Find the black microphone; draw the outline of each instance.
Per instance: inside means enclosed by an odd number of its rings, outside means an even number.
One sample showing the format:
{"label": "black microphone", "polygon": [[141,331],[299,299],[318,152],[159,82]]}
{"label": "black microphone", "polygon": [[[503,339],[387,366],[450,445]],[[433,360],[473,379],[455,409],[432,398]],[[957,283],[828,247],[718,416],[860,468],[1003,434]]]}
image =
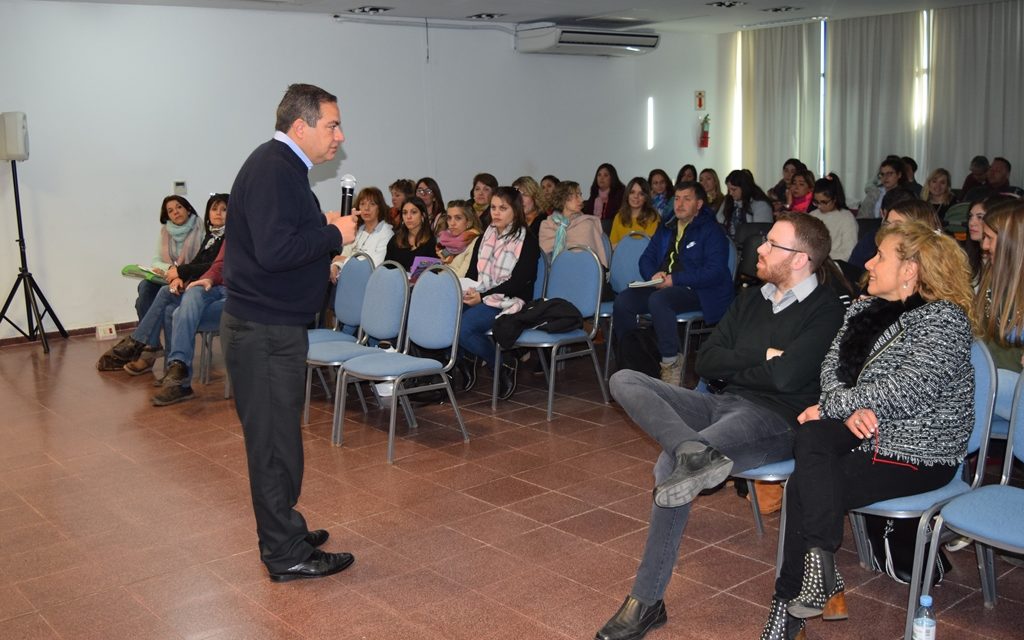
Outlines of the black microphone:
{"label": "black microphone", "polygon": [[350,174],[345,174],[341,179],[342,196],[340,213],[343,217],[351,214],[355,189],[357,182],[356,178]]}

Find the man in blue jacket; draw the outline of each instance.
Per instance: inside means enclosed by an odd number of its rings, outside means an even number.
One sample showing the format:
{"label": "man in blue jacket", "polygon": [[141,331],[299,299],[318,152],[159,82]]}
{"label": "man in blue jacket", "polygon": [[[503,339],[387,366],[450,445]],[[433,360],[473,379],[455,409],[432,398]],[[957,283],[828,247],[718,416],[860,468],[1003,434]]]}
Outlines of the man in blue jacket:
{"label": "man in blue jacket", "polygon": [[627,289],[619,294],[614,303],[614,328],[619,337],[636,328],[638,314],[650,314],[661,359],[661,381],[679,386],[685,354],[680,354],[680,341],[676,316],[686,311],[703,311],[705,323],[714,324],[723,316],[733,298],[733,279],[728,263],[730,247],[728,238],[716,220],[715,213],[706,203],[707,196],[703,187],[697,182],[681,182],[676,185],[674,204],[675,219],[659,228],[639,261],[640,273],[645,280],[661,280],[653,286]]}

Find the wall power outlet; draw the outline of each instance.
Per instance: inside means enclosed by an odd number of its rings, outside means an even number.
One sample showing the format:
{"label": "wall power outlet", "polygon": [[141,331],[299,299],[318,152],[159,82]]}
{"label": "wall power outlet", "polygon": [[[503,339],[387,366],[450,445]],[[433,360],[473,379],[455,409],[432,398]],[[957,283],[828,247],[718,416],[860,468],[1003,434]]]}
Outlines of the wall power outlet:
{"label": "wall power outlet", "polygon": [[107,324],[97,325],[95,329],[96,333],[96,339],[101,341],[104,340],[114,340],[117,336],[115,325],[111,323],[112,324]]}

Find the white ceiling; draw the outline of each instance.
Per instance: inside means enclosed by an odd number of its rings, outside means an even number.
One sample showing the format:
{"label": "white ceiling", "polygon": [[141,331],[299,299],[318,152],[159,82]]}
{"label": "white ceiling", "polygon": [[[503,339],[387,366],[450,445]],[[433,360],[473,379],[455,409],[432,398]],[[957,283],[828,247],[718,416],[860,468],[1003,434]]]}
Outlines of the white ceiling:
{"label": "white ceiling", "polygon": [[[393,8],[380,17],[366,20],[425,19],[440,21],[465,20],[468,16],[483,13],[505,14],[493,21],[505,24],[552,22],[565,25],[611,29],[643,27],[660,31],[726,33],[748,28],[779,26],[812,19],[818,16],[837,19],[986,3],[995,0],[905,0],[899,3],[888,0],[746,0],[745,4],[728,9],[708,6],[709,0],[75,0],[82,2],[100,1],[110,3],[292,11],[341,15],[345,19],[357,19],[348,10],[363,6],[376,6]],[[771,12],[766,10],[784,6],[796,7],[793,11]]]}

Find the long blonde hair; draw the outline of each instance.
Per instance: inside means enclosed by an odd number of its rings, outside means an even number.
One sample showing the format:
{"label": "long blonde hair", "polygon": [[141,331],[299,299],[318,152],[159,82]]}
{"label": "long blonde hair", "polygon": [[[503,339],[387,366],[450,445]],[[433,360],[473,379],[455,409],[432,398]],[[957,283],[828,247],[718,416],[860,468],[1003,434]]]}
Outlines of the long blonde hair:
{"label": "long blonde hair", "polygon": [[[981,319],[981,328],[984,336],[1003,346],[1021,346],[1024,341],[1024,279],[1021,275],[1024,270],[1024,201],[1012,200],[993,207],[985,214],[984,225],[997,234],[996,248],[983,270],[978,293],[975,298],[976,311]],[[1008,340],[1011,335],[1014,339]]]}
{"label": "long blonde hair", "polygon": [[918,266],[917,291],[925,301],[946,300],[959,306],[969,316],[973,331],[978,335],[981,324],[980,318],[975,309],[970,267],[966,255],[952,238],[918,221],[905,221],[882,227],[875,238],[879,247],[885,239],[894,235],[899,238],[897,253],[901,259],[916,262]]}

